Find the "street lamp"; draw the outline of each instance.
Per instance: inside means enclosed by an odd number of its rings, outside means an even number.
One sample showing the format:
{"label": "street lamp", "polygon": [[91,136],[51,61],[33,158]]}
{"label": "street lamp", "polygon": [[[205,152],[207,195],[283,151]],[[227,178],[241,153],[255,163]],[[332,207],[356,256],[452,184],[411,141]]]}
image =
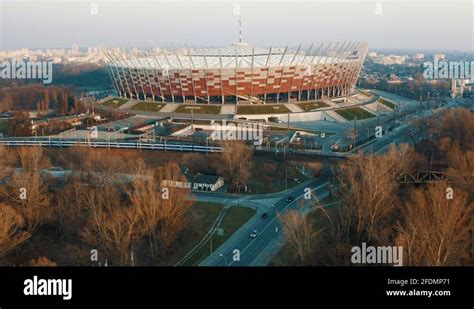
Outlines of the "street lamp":
{"label": "street lamp", "polygon": [[356,150],[355,147],[356,149],[356,145],[357,129],[357,116],[355,116],[354,121],[354,128],[353,145],[353,150],[354,154]]}
{"label": "street lamp", "polygon": [[218,255],[223,258],[224,258],[224,261],[226,267],[227,265],[227,261],[225,256],[221,253]]}

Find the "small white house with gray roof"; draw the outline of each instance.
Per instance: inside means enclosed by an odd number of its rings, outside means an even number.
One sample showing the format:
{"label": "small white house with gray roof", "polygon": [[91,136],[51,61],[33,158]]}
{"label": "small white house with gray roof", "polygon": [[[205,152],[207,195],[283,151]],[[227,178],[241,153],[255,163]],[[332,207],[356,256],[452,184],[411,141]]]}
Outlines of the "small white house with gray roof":
{"label": "small white house with gray roof", "polygon": [[216,191],[220,189],[224,184],[224,180],[223,177],[215,175],[208,175],[197,173],[194,178],[193,189],[193,190],[208,191]]}

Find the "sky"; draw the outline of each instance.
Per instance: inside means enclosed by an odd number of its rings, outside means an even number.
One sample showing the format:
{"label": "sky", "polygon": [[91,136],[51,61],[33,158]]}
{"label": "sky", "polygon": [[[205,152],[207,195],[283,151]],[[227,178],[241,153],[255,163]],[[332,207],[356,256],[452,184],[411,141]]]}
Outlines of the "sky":
{"label": "sky", "polygon": [[0,49],[31,48],[70,48],[74,43],[85,49],[90,46],[118,47],[163,45],[170,46],[223,46],[238,42],[238,15],[234,14],[235,3],[239,3],[244,41],[255,46],[292,46],[325,43],[332,41],[364,41],[369,43],[370,49],[454,50],[472,52],[474,48],[474,6],[472,0],[335,0],[252,1],[158,0],[121,1],[117,0],[29,0],[0,0]]}

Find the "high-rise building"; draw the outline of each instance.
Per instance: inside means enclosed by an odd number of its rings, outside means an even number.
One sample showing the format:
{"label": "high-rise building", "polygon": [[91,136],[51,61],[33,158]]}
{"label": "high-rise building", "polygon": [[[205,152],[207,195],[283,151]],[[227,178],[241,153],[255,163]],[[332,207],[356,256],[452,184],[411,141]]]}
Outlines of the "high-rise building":
{"label": "high-rise building", "polygon": [[424,54],[422,53],[417,53],[414,58],[416,60],[423,60],[424,58]]}
{"label": "high-rise building", "polygon": [[437,53],[433,55],[433,60],[444,60],[446,58],[445,54],[441,53]]}

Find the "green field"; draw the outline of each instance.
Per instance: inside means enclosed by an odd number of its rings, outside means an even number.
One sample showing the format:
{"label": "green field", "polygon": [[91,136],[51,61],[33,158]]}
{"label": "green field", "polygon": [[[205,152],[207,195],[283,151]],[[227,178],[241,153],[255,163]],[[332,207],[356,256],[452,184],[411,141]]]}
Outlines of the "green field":
{"label": "green field", "polygon": [[343,109],[334,111],[337,113],[348,120],[353,120],[357,118],[357,120],[365,119],[375,117],[375,115],[359,107],[355,107],[351,108]]}
{"label": "green field", "polygon": [[112,107],[117,108],[126,103],[130,100],[127,99],[115,98],[108,100],[103,103],[103,105]]}
{"label": "green field", "polygon": [[[224,229],[224,236],[220,236],[215,233],[212,238],[212,244],[213,252],[218,249],[218,247],[234,234],[237,230],[251,218],[255,215],[256,211],[252,209],[246,207],[232,206],[227,212],[221,223],[218,227]],[[186,261],[187,262],[182,265],[187,266],[193,266],[197,265],[207,257],[211,254],[211,245],[209,240]],[[214,215],[217,208],[214,208],[218,206],[212,206],[210,210]],[[223,205],[215,204],[219,206],[219,212]],[[216,214],[213,219],[217,218]],[[213,204],[207,204],[208,206]],[[228,258],[229,263],[230,258]]]}
{"label": "green field", "polygon": [[2,133],[4,137],[5,136],[7,135],[8,127],[8,120],[6,119],[0,119],[0,133]]}
{"label": "green field", "polygon": [[220,112],[221,106],[217,105],[196,105],[192,104],[194,105],[182,105],[178,107],[175,111],[177,113],[185,113],[192,114],[190,113],[197,114],[219,114]]}
{"label": "green field", "polygon": [[378,101],[388,107],[392,109],[392,111],[395,107],[395,104],[388,101],[382,98],[381,97]]}
{"label": "green field", "polygon": [[329,105],[323,102],[305,102],[303,103],[297,103],[296,105],[305,111],[309,111],[320,108],[329,106]]}
{"label": "green field", "polygon": [[152,102],[146,102],[142,101],[138,103],[131,107],[131,110],[144,111],[157,112],[161,110],[165,105],[165,104],[156,103]]}
{"label": "green field", "polygon": [[284,113],[288,113],[289,111],[286,106],[285,107],[282,103],[277,105],[241,105],[237,106],[237,114],[265,114]]}

